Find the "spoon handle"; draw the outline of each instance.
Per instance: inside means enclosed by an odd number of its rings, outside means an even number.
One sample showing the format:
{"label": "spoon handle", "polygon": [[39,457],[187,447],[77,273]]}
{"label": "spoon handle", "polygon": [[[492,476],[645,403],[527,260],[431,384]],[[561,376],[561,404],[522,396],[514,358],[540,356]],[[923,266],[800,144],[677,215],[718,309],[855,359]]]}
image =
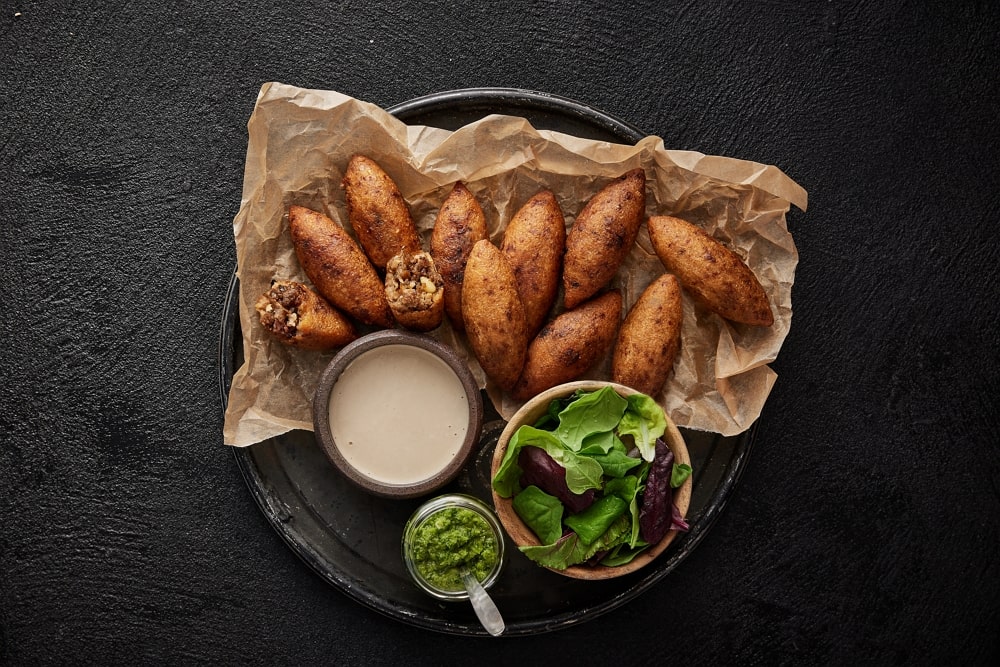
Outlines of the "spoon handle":
{"label": "spoon handle", "polygon": [[505,624],[499,611],[492,599],[474,576],[463,570],[461,576],[476,614],[484,628],[493,636],[499,636],[505,629]]}

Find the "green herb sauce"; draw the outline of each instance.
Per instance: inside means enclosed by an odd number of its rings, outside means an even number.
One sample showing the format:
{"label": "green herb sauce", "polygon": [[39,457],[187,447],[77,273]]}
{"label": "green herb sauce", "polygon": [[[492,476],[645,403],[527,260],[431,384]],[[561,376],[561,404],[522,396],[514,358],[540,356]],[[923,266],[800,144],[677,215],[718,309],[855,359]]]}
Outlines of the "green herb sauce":
{"label": "green herb sauce", "polygon": [[417,527],[411,542],[411,557],[420,575],[432,586],[444,591],[464,591],[460,575],[461,568],[465,568],[482,583],[497,564],[497,541],[494,533],[485,519],[474,511],[460,507],[450,507],[435,512]]}

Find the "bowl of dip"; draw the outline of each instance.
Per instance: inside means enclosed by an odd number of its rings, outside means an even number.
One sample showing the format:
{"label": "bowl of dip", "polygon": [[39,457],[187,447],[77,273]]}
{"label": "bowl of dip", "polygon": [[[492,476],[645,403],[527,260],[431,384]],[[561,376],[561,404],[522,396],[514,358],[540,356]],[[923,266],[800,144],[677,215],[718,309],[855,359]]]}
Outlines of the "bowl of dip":
{"label": "bowl of dip", "polygon": [[402,544],[403,560],[415,583],[428,594],[443,600],[465,600],[469,598],[461,578],[461,569],[466,569],[478,580],[484,589],[488,589],[499,577],[504,562],[504,543],[503,530],[497,517],[489,506],[475,497],[457,493],[438,496],[423,503],[410,518],[404,528]]}
{"label": "bowl of dip", "polygon": [[465,361],[450,348],[428,336],[399,330],[383,330],[361,337],[343,348],[330,362],[319,378],[313,402],[314,431],[319,445],[332,464],[353,483],[372,494],[388,498],[415,498],[435,491],[455,478],[467,462],[480,438],[484,409],[480,390]]}

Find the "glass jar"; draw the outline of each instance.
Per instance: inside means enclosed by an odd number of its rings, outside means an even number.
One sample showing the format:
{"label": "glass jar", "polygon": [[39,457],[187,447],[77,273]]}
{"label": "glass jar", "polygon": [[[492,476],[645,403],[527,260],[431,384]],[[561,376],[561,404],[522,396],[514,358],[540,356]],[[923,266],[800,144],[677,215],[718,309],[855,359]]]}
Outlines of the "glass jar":
{"label": "glass jar", "polygon": [[493,510],[477,498],[463,494],[446,494],[428,500],[415,511],[404,527],[402,545],[403,560],[415,583],[428,594],[442,600],[465,600],[469,597],[461,580],[461,569],[466,569],[487,589],[495,582],[501,571],[504,558],[504,545],[503,530]]}

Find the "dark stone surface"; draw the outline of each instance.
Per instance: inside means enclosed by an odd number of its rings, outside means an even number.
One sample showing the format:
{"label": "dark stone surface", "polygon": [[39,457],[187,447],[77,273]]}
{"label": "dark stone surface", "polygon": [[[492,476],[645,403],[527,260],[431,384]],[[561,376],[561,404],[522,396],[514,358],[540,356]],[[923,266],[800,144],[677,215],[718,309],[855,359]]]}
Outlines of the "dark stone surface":
{"label": "dark stone surface", "polygon": [[[998,282],[1000,13],[994,3],[844,3],[360,2],[12,2],[0,7],[0,151],[4,369],[0,390],[0,664],[151,663],[368,664],[510,663],[529,655],[564,664],[659,661],[680,664],[989,664],[1000,658],[1000,467]],[[538,89],[587,102],[664,138],[669,147],[775,163],[810,192],[810,211],[788,214],[801,257],[794,294],[795,324],[775,368],[779,374],[748,469],[721,519],[692,557],[660,585],[617,613],[559,633],[490,644],[423,632],[370,612],[320,581],[281,542],[258,512],[222,439],[216,352],[222,303],[235,260],[231,221],[239,206],[247,121],[261,83],[272,81],[336,90],[384,106],[436,91],[477,85]]]}

